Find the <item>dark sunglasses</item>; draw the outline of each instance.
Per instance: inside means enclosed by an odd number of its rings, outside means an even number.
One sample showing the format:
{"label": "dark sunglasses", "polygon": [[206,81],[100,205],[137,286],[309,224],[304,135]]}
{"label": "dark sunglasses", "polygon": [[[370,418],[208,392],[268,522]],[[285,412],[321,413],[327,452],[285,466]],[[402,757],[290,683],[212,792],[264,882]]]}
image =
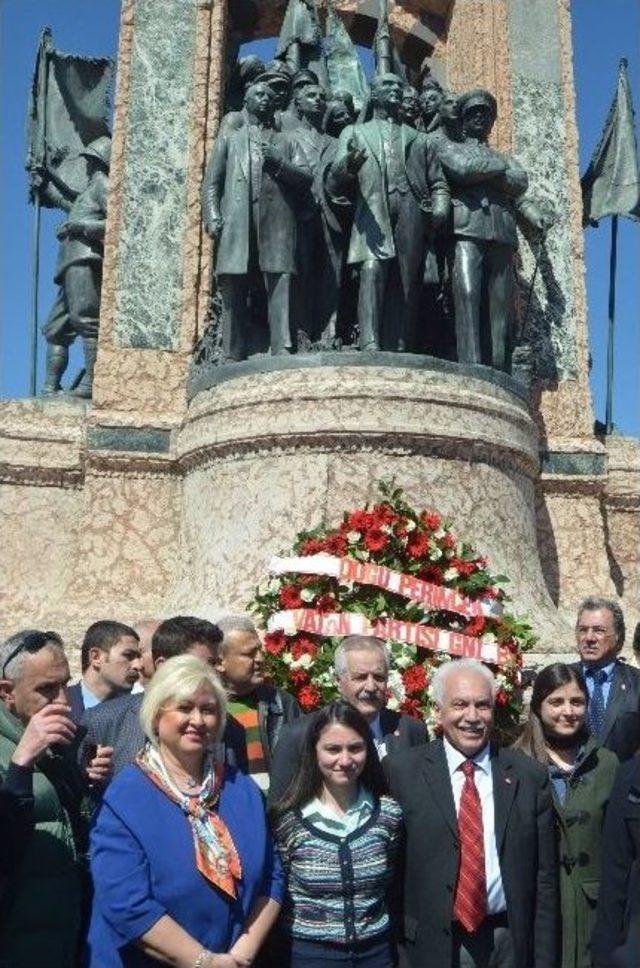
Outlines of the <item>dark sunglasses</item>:
{"label": "dark sunglasses", "polygon": [[10,654],[3,664],[0,674],[1,679],[5,678],[6,669],[13,659],[23,651],[33,654],[37,652],[49,643],[53,643],[62,647],[63,643],[61,638],[56,632],[48,631],[34,631],[24,637],[21,641]]}

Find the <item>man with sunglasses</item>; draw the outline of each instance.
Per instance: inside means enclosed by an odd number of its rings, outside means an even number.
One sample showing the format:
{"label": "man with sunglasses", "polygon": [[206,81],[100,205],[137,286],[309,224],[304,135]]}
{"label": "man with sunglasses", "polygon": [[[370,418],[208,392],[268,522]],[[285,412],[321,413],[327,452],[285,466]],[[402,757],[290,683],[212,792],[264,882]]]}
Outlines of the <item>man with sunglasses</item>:
{"label": "man with sunglasses", "polygon": [[[85,779],[77,765],[75,745],[78,730],[71,717],[66,690],[70,670],[59,634],[27,629],[16,634],[0,645],[0,828],[2,835],[0,854],[0,951],[7,964],[19,968],[46,963],[47,968],[67,968],[75,962],[79,942],[84,888],[83,856],[86,849]],[[90,779],[99,778],[93,762],[86,768]]]}

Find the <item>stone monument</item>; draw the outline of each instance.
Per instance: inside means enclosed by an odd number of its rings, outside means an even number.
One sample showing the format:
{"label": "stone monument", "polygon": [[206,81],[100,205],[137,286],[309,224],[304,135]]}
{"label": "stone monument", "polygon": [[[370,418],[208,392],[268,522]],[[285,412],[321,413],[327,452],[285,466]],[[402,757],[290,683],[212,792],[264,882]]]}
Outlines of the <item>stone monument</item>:
{"label": "stone monument", "polygon": [[[224,111],[228,52],[253,39],[280,36],[285,6],[275,0],[123,0],[97,355],[91,404],[66,397],[0,402],[0,455],[2,512],[3,634],[25,626],[55,627],[73,644],[91,621],[109,615],[124,621],[183,612],[207,615],[220,606],[242,607],[265,574],[266,564],[302,527],[373,496],[377,478],[395,476],[413,504],[437,506],[489,558],[494,569],[509,574],[515,611],[528,614],[540,638],[540,654],[571,652],[575,604],[588,592],[619,597],[631,626],[639,618],[640,446],[634,439],[595,436],[589,381],[583,254],[569,7],[560,0],[399,0],[389,11],[389,33],[409,83],[430,76],[448,91],[488,90],[496,101],[496,116],[489,143],[495,151],[516,159],[529,176],[531,194],[554,209],[557,221],[544,237],[525,228],[518,233],[516,316],[527,358],[510,373],[478,363],[354,345],[302,347],[306,352],[251,355],[227,362],[211,336],[221,304],[214,272],[216,253],[203,224],[200,201],[205,171]],[[372,45],[378,25],[369,3],[333,0],[332,8],[356,44]],[[312,60],[294,41],[283,58],[305,68]],[[322,25],[326,3],[300,4]],[[455,117],[447,115],[444,138],[456,139]],[[535,283],[526,316],[523,312],[536,264]]]}

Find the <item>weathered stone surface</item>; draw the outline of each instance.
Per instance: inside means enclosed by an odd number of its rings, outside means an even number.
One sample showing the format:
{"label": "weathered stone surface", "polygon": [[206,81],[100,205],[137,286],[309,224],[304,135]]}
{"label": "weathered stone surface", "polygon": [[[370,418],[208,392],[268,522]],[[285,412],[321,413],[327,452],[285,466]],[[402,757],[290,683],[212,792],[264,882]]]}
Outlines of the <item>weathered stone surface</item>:
{"label": "weathered stone surface", "polygon": [[176,348],[179,338],[182,298],[182,246],[185,222],[187,169],[190,128],[190,104],[193,81],[193,60],[196,31],[197,0],[163,0],[162,17],[158,16],[158,0],[136,0],[134,16],[134,37],[128,97],[127,135],[124,164],[122,217],[119,244],[116,297],[115,340],[121,346],[170,349]]}
{"label": "weathered stone surface", "polygon": [[[534,513],[534,483],[538,467],[537,433],[524,403],[506,390],[469,376],[377,367],[324,367],[315,368],[313,383],[299,369],[242,378],[198,395],[192,404],[177,443],[177,457],[185,468],[182,559],[189,563],[183,586],[198,607],[243,604],[261,577],[270,554],[288,548],[296,532],[318,520],[336,518],[343,509],[374,496],[376,480],[394,476],[414,503],[436,506],[453,520],[454,527],[490,557],[492,567],[510,574],[515,608],[535,616],[536,628],[547,647],[565,629],[548,596],[537,555]],[[210,531],[201,529],[203,520],[216,522]]]}

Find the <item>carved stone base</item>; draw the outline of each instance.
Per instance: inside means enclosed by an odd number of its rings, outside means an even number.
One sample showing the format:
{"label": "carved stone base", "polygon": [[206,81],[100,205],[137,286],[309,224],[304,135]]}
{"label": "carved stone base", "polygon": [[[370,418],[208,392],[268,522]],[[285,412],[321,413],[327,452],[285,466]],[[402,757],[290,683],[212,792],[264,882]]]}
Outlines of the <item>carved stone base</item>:
{"label": "carved stone base", "polygon": [[539,474],[538,437],[525,401],[500,382],[462,371],[454,363],[431,369],[396,366],[314,364],[311,370],[287,368],[244,376],[220,383],[194,397],[177,441],[177,457],[184,470],[182,560],[188,564],[175,604],[203,612],[222,605],[243,606],[266,573],[266,564],[273,553],[289,549],[296,532],[321,520],[337,523],[341,511],[375,498],[377,479],[395,477],[415,506],[435,506],[453,521],[454,530],[489,556],[491,570],[510,575],[514,611],[529,615],[545,651],[558,649],[558,643],[570,641],[570,628],[551,601],[541,570],[536,540],[535,483]]}

